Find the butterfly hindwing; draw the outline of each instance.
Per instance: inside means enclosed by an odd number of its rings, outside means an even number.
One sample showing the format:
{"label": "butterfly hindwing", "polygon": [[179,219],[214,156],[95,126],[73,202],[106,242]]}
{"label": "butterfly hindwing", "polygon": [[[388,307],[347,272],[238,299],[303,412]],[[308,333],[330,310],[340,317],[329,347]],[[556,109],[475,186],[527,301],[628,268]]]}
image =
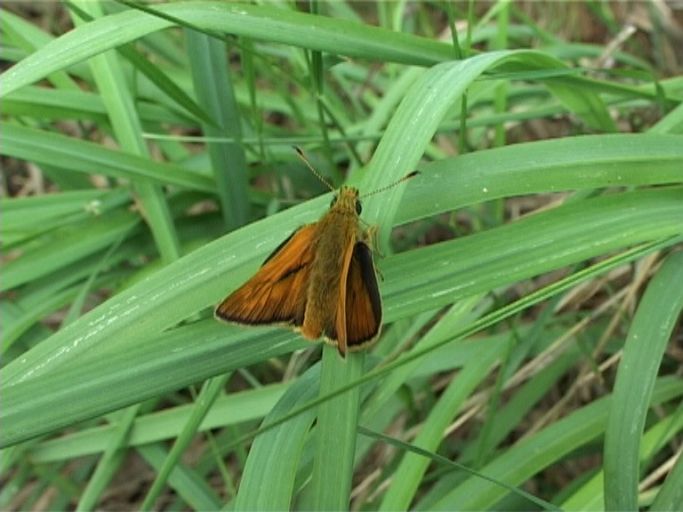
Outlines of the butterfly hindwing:
{"label": "butterfly hindwing", "polygon": [[215,313],[218,318],[239,323],[253,324],[288,323],[300,327],[303,322],[306,303],[306,293],[294,294],[293,290],[307,290],[311,266],[315,252],[314,243],[317,224],[311,224],[302,227],[285,240],[266,260],[257,273],[247,282],[217,306]]}
{"label": "butterfly hindwing", "polygon": [[346,294],[346,327],[347,343],[349,350],[356,350],[361,348],[376,339],[380,331],[382,316],[381,300],[370,247],[364,241],[357,241],[354,246],[347,277]]}

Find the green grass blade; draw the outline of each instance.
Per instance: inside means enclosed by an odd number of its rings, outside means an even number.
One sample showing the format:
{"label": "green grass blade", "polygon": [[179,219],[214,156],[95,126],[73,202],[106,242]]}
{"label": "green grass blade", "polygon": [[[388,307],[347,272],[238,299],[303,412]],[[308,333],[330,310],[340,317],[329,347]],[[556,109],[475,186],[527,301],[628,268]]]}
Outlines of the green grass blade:
{"label": "green grass blade", "polygon": [[94,218],[74,226],[68,226],[54,232],[50,241],[28,251],[19,258],[4,265],[3,278],[0,282],[0,291],[10,289],[47,275],[56,270],[64,267],[109,246],[131,231],[139,222],[139,217],[129,212],[123,211],[107,214],[106,218]]}
{"label": "green grass blade", "polygon": [[[352,392],[343,394],[318,406],[316,429],[316,446],[311,483],[310,503],[306,503],[304,507],[314,510],[343,510],[349,507],[353,473],[354,455],[356,444],[356,427],[358,422],[360,395],[360,388],[356,388]],[[344,361],[335,347],[325,346],[323,352],[319,396],[327,396],[346,383],[354,381],[364,372],[365,353],[350,353]]]}
{"label": "green grass blade", "polygon": [[[15,43],[26,50],[32,52],[49,43],[55,39],[52,35],[45,32],[34,24],[30,23],[11,12],[3,9],[0,18],[0,25],[6,37],[11,38]],[[78,90],[79,86],[66,72],[58,71],[46,77],[56,88],[71,90]]]}
{"label": "green grass blade", "polygon": [[606,432],[604,453],[605,489],[605,509],[610,510],[632,510],[638,507],[637,495],[640,476],[639,459],[639,448],[654,385],[665,350],[683,307],[683,289],[671,283],[683,283],[683,253],[677,252],[669,256],[650,282],[638,307],[625,344],[622,359],[617,374]]}
{"label": "green grass blade", "polygon": [[[107,350],[106,355],[100,351],[92,357],[82,356],[77,367],[43,376],[41,379],[31,379],[10,388],[14,390],[3,397],[3,407],[0,412],[3,422],[1,446],[70,424],[77,417],[86,419],[152,398],[164,392],[175,390],[201,380],[283,354],[305,345],[291,332],[262,330],[254,337],[255,331],[230,329],[212,319],[171,331],[154,338],[139,339],[133,344],[138,349],[124,352],[119,349]],[[35,422],[35,407],[44,407],[40,422]],[[44,395],[35,395],[38,390]],[[80,365],[88,366],[85,371]],[[238,336],[230,336],[231,331]]]}
{"label": "green grass blade", "polygon": [[[518,485],[577,447],[589,442],[603,433],[607,422],[609,406],[614,401],[614,397],[610,396],[595,401],[579,409],[535,434],[517,443],[480,470],[487,476],[511,485]],[[493,507],[508,491],[476,477],[470,477],[434,505],[434,510],[451,510],[455,508],[482,510]],[[683,393],[683,382],[674,378],[663,378],[658,380],[653,396],[653,402],[658,403],[679,398]]]}
{"label": "green grass blade", "polygon": [[226,45],[196,31],[187,30],[186,35],[194,87],[201,106],[210,113],[215,122],[202,124],[202,132],[209,137],[230,137],[237,142],[206,142],[215,180],[216,191],[221,202],[221,209],[227,232],[245,224],[249,218],[248,187],[248,175],[244,150],[240,143],[241,135],[241,120],[229,71],[225,57]]}
{"label": "green grass blade", "polygon": [[[259,388],[221,396],[217,399],[198,429],[202,432],[224,426],[232,426],[262,418],[273,408],[288,386],[287,384],[274,384]],[[101,452],[114,433],[114,425],[104,425],[86,429],[54,439],[44,441],[32,448],[31,455],[33,460],[38,463],[51,462],[94,454]],[[138,416],[128,442],[129,446],[138,446],[177,437],[181,432],[193,410],[193,403]]]}
{"label": "green grass blade", "polygon": [[[490,199],[543,192],[554,192],[616,186],[634,186],[677,183],[683,183],[683,149],[678,136],[645,134],[612,134],[595,136],[583,136],[518,144],[440,160],[421,166],[422,175],[411,182],[397,215],[398,224],[425,217],[427,213],[441,212],[481,202],[483,196]],[[423,186],[429,189],[431,204],[421,200],[424,195]],[[434,186],[432,180],[439,183],[440,187]]]}
{"label": "green grass blade", "polygon": [[[3,99],[0,105],[0,112],[9,116],[28,116],[41,119],[52,119],[56,120],[75,119],[95,122],[99,125],[107,124],[106,110],[99,95],[94,93],[81,90],[50,89],[36,86],[26,86]],[[141,119],[146,122],[167,123],[172,123],[184,126],[191,126],[191,119],[158,104],[140,99],[137,104]]]}
{"label": "green grass blade", "polygon": [[649,133],[666,133],[679,134],[683,133],[683,103],[681,103],[653,126],[649,131]]}
{"label": "green grass blade", "polygon": [[[156,6],[155,10],[202,29],[266,40],[352,57],[369,58],[385,61],[427,65],[451,58],[452,51],[449,45],[428,39],[343,20],[279,9],[275,12],[266,7],[218,2],[187,2]],[[112,48],[173,25],[165,19],[135,10],[129,10],[98,19],[64,35],[23,60],[5,73],[0,81],[0,96],[24,86],[37,81],[51,73],[60,70]]]}
{"label": "green grass blade", "polygon": [[[472,82],[488,70],[507,61],[528,63],[530,68],[538,67],[563,68],[562,64],[539,53],[520,51],[500,51],[483,54],[463,61],[442,63],[434,66],[419,77],[409,90],[394,114],[367,168],[367,177],[363,183],[365,190],[372,191],[394,182],[417,168],[418,163],[428,143],[432,138],[444,117]],[[390,228],[397,213],[403,185],[383,192],[381,201],[372,201],[366,211],[366,218],[383,228],[381,245],[386,247]]]}
{"label": "green grass blade", "polygon": [[[480,295],[460,300],[441,316],[438,321],[419,341],[407,354],[429,347],[451,337],[454,332],[458,332],[466,326],[471,324],[483,312],[474,307],[481,301]],[[380,411],[382,406],[399,390],[421,365],[423,361],[417,360],[392,372],[378,387],[364,406],[363,419],[365,421]]]}
{"label": "green grass blade", "polygon": [[432,462],[457,470],[466,471],[466,472],[502,488],[518,494],[522,497],[544,509],[549,510],[557,510],[554,506],[518,488],[490,478],[485,475],[437,454],[431,452],[413,444],[406,443],[377,432],[374,432],[364,427],[359,427],[359,433],[366,436],[381,440],[407,452],[406,456],[411,455],[416,455],[427,460],[427,463]]}
{"label": "green grass blade", "polygon": [[[92,58],[89,63],[99,92],[107,109],[108,116],[117,141],[123,152],[134,154],[149,160],[149,153],[142,135],[142,126],[136,110],[134,99],[128,88],[118,54],[114,52],[105,52]],[[158,249],[163,261],[167,264],[177,259],[179,255],[179,247],[177,235],[163,191],[156,185],[144,180],[137,180],[134,185],[145,220],[149,226]],[[96,17],[102,16],[102,10],[99,3],[82,0],[72,0],[90,15]]]}
{"label": "green grass blade", "polygon": [[118,414],[119,421],[115,424],[115,431],[108,444],[94,471],[80,497],[76,510],[80,511],[93,510],[96,506],[99,499],[121,465],[127,453],[125,447],[140,406],[132,406]]}
{"label": "green grass blade", "polygon": [[0,147],[0,154],[25,160],[90,174],[94,169],[107,176],[133,179],[149,179],[157,183],[176,185],[180,187],[209,192],[214,190],[213,181],[209,178],[189,171],[179,166],[166,163],[157,162],[135,155],[109,149],[97,144],[78,140],[51,132],[0,122],[3,136],[3,143]]}
{"label": "green grass blade", "polygon": [[140,510],[151,510],[171,473],[177,465],[183,453],[193,439],[201,423],[219,395],[231,375],[227,374],[206,381],[203,386],[198,396],[191,414],[164,461],[147,493]]}
{"label": "green grass blade", "polygon": [[108,213],[119,207],[126,206],[130,203],[130,193],[125,190],[119,190],[108,192],[100,190],[81,190],[47,195],[26,197],[22,198],[0,199],[0,209],[2,213],[2,230],[0,237],[5,248],[23,242],[60,227]]}
{"label": "green grass blade", "polygon": [[651,506],[650,510],[675,510],[683,501],[683,458],[679,449],[677,459],[672,470],[670,472]]}
{"label": "green grass blade", "polygon": [[[679,405],[677,414],[661,419],[644,433],[640,447],[640,459],[642,463],[652,460],[659,450],[673,439],[683,428],[683,416]],[[604,471],[600,470],[589,481],[585,483],[562,503],[562,509],[568,511],[595,510],[604,508]],[[674,468],[661,490],[667,500],[676,496],[678,489],[671,493],[671,489],[667,490],[670,495],[666,498],[667,491],[665,490],[673,473],[677,470]],[[651,510],[675,510],[673,506],[656,507],[653,502]],[[671,480],[675,486],[676,477]]]}
{"label": "green grass blade", "polygon": [[[487,377],[490,369],[500,356],[498,352],[489,348],[482,348],[481,353],[473,360],[469,361],[451,382],[431,410],[414,441],[414,445],[427,451],[435,452],[441,442],[445,429],[457,414],[465,400],[482,380]],[[408,510],[430,461],[413,453],[406,453],[393,475],[394,484],[390,486],[381,503],[380,510]]]}
{"label": "green grass blade", "polygon": [[[234,506],[234,510],[285,510],[293,508],[292,501],[296,472],[303,447],[312,423],[315,418],[315,410],[311,410],[306,413],[257,437],[250,450]],[[316,396],[320,375],[320,365],[315,365],[310,369],[295,383],[289,389],[273,408],[264,421],[264,425],[272,423],[299,405],[307,403]]]}
{"label": "green grass blade", "polygon": [[612,119],[605,103],[598,94],[585,88],[578,87],[560,82],[555,82],[551,79],[547,83],[548,87],[559,100],[572,112],[581,118],[590,129],[611,133],[617,131],[616,125]]}
{"label": "green grass blade", "polygon": [[[202,478],[194,471],[184,465],[178,465],[169,478],[169,482],[173,489],[195,510],[218,510],[220,507],[220,501],[206,481]],[[165,449],[159,444],[140,446],[138,450],[143,457],[154,469],[158,471],[163,463],[167,455]]]}
{"label": "green grass blade", "polygon": [[[118,48],[118,53],[127,60],[141,73],[146,77],[161,91],[183,108],[199,119],[205,122],[211,122],[206,113],[188,95],[157,67],[148,61],[145,56],[138,52],[132,44],[128,44]],[[73,3],[68,3],[67,6],[81,19],[85,21],[93,21],[93,17]],[[101,12],[97,14],[101,17]]]}

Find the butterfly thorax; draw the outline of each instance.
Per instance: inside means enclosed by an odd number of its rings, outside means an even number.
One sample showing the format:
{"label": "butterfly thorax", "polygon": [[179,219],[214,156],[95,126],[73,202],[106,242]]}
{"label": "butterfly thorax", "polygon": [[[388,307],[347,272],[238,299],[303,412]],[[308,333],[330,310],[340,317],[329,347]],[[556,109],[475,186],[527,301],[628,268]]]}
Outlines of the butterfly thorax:
{"label": "butterfly thorax", "polygon": [[338,194],[335,195],[331,203],[328,215],[334,212],[341,213],[351,214],[354,216],[360,215],[361,205],[358,198],[359,192],[357,188],[342,186]]}

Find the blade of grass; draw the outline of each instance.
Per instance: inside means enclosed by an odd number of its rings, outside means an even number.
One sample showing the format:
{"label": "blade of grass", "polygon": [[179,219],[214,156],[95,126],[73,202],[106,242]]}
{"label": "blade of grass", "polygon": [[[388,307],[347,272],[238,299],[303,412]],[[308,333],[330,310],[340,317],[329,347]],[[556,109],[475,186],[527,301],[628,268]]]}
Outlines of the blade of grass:
{"label": "blade of grass", "polygon": [[[256,437],[251,447],[234,505],[234,510],[286,510],[294,508],[292,501],[296,472],[304,444],[315,416],[315,410],[312,409],[292,421],[270,430],[266,433]],[[314,365],[292,385],[264,420],[263,425],[271,424],[298,406],[307,403],[316,396],[320,375],[320,365]]]}
{"label": "blade of grass", "polygon": [[673,468],[670,472],[652,504],[650,510],[675,510],[683,501],[683,457],[679,448],[678,457]]}
{"label": "blade of grass", "polygon": [[[10,11],[3,9],[0,19],[0,25],[6,37],[10,38],[18,45],[31,53],[46,45],[55,39],[52,35],[45,32],[36,25],[28,22]],[[65,71],[58,71],[46,77],[51,84],[58,89],[73,90],[80,90],[78,85]]]}
{"label": "blade of grass", "polygon": [[[351,392],[338,396],[334,399],[326,401],[318,407],[316,429],[316,445],[311,482],[311,502],[305,504],[304,508],[315,510],[343,510],[349,507],[352,480],[360,397],[360,387]],[[324,346],[322,359],[319,396],[329,396],[341,385],[354,381],[364,372],[365,353],[349,353],[346,360],[342,360],[334,346]]]}
{"label": "blade of grass", "polygon": [[[663,446],[670,442],[683,427],[683,417],[680,412],[682,408],[678,407],[678,414],[663,418],[645,432],[643,436],[643,441],[640,446],[640,461],[645,464],[648,459],[652,459]],[[562,509],[569,512],[574,511],[604,509],[604,469],[596,473],[589,481],[585,483],[562,503]],[[652,508],[652,510],[674,510],[676,507],[665,507],[663,508]],[[668,484],[668,478],[661,490]]]}
{"label": "blade of grass", "polygon": [[[683,165],[683,150],[679,137],[671,135],[631,134],[613,134],[615,135],[583,136],[519,144],[441,160],[421,166],[422,175],[411,182],[397,215],[397,223],[404,223],[424,217],[428,208],[431,214],[478,203],[484,197],[491,199],[531,193],[589,189],[608,186],[634,186],[683,182],[680,170]],[[430,204],[419,200],[423,195],[422,186],[430,189]],[[438,181],[439,187],[430,186],[430,180]],[[452,198],[457,190],[457,198]]]}
{"label": "blade of grass", "polygon": [[200,425],[212,407],[231,375],[227,373],[222,376],[206,380],[196,400],[195,405],[181,432],[175,440],[172,447],[158,472],[143,501],[140,510],[151,510],[168,479],[170,475],[178,464],[183,453],[193,439]]}
{"label": "blade of grass", "polygon": [[[120,46],[117,50],[119,54],[132,64],[134,68],[150,80],[157,88],[171,99],[198,119],[204,122],[212,122],[204,110],[178,86],[156,66],[152,65],[145,56],[138,52],[132,44],[128,44]],[[85,21],[92,21],[96,19],[72,2],[64,2],[68,8],[73,11],[76,16]]]}
{"label": "blade of grass", "polygon": [[[267,7],[217,2],[188,2],[155,6],[154,11],[171,17],[188,27],[261,39],[353,57],[426,65],[451,58],[450,46],[428,39],[347,21],[280,9],[274,11]],[[107,50],[173,25],[170,21],[132,9],[120,13],[100,18],[62,36],[23,60],[5,73],[0,83],[0,96],[36,81],[55,71],[65,68]]]}
{"label": "blade of grass", "polygon": [[114,431],[102,455],[98,461],[95,471],[89,478],[76,507],[77,511],[94,510],[99,499],[121,465],[127,454],[128,439],[136,417],[139,411],[139,405],[135,405],[120,412],[118,420],[114,426]]}
{"label": "blade of grass", "polygon": [[664,133],[679,134],[683,132],[683,104],[682,102],[647,131],[650,133]]}
{"label": "blade of grass", "polygon": [[[368,166],[366,178],[363,183],[363,190],[373,191],[398,180],[416,168],[427,144],[431,140],[444,117],[470,84],[487,70],[508,61],[520,60],[528,64],[531,69],[535,67],[562,68],[563,64],[536,53],[520,51],[500,51],[479,55],[463,61],[442,63],[434,66],[420,76],[410,89],[396,110]],[[389,230],[398,211],[399,202],[405,185],[395,187],[384,192],[381,201],[371,202],[365,210],[365,216],[371,222],[376,222],[381,228],[380,247],[388,247]],[[410,144],[400,144],[405,139],[411,140]]]}
{"label": "blade of grass", "polygon": [[[105,105],[117,141],[123,151],[149,159],[149,153],[142,135],[142,126],[136,110],[135,103],[124,78],[123,69],[115,52],[105,52],[91,59],[90,64],[96,84]],[[138,197],[144,219],[149,226],[162,259],[167,264],[177,259],[180,253],[177,236],[163,191],[156,185],[146,180],[138,180],[133,184]],[[99,3],[85,0],[72,0],[76,5],[93,17],[101,17],[103,13]]]}
{"label": "blade of grass", "polygon": [[[457,332],[474,321],[484,312],[475,306],[481,302],[481,296],[477,295],[461,299],[440,316],[439,320],[419,340],[407,353],[417,351],[443,340],[451,337],[453,332]],[[387,402],[421,365],[422,361],[417,360],[405,365],[390,374],[378,387],[364,405],[363,412],[363,421],[379,412],[382,406]]]}
{"label": "blade of grass", "polygon": [[[5,97],[0,104],[0,112],[9,116],[25,116],[43,119],[52,119],[56,120],[75,119],[86,121],[93,121],[100,125],[107,124],[106,110],[99,95],[94,93],[81,90],[74,91],[33,86],[27,86]],[[146,101],[141,98],[138,102],[139,113],[142,120],[146,122],[172,123],[184,126],[194,126],[191,118],[183,116],[175,111],[158,104]]]}
{"label": "blade of grass", "polygon": [[0,291],[8,290],[37,279],[65,266],[78,261],[86,256],[104,249],[135,228],[139,222],[139,217],[127,211],[116,211],[108,214],[106,218],[93,218],[73,226],[67,226],[51,233],[49,241],[25,252],[22,256],[4,265],[3,278],[0,282]]}
{"label": "blade of grass", "polygon": [[673,330],[683,308],[683,290],[671,283],[683,283],[683,252],[676,252],[669,256],[650,282],[638,307],[625,344],[622,359],[618,369],[605,437],[604,456],[605,486],[605,506],[607,510],[624,510],[637,508],[638,483],[640,478],[639,457],[639,447],[659,366]]}
{"label": "blade of grass", "polygon": [[3,143],[0,147],[0,153],[7,156],[89,174],[95,169],[100,173],[108,176],[126,178],[135,181],[139,179],[148,179],[160,184],[169,184],[212,193],[215,186],[210,178],[186,170],[179,166],[166,163],[157,162],[132,154],[105,148],[98,144],[83,141],[50,132],[3,122],[0,126],[3,136]]}
{"label": "blade of grass", "polygon": [[[203,432],[220,427],[236,425],[261,418],[269,412],[289,386],[285,384],[273,384],[260,388],[223,395],[217,399],[198,429]],[[38,463],[50,462],[85,456],[101,452],[114,432],[114,425],[103,425],[86,429],[54,439],[44,441],[31,449],[31,459]],[[128,440],[129,446],[138,446],[177,437],[182,430],[193,410],[195,404],[187,404],[164,410],[139,416]]]}
{"label": "blade of grass", "polygon": [[404,442],[360,426],[359,433],[366,436],[383,441],[407,452],[406,456],[414,454],[423,458],[427,459],[427,463],[432,462],[454,469],[464,471],[515,493],[546,510],[558,510],[556,507],[520,489],[492,479],[485,475],[444,457],[415,445]]}
{"label": "blade of grass", "polygon": [[[221,502],[215,494],[206,481],[194,471],[184,465],[178,465],[170,476],[169,483],[173,488],[190,506],[196,510],[219,510]],[[159,470],[164,461],[167,456],[166,450],[158,444],[140,446],[138,450],[145,460],[157,471]]]}
{"label": "blade of grass", "polygon": [[[601,435],[605,431],[610,405],[615,401],[612,395],[593,402],[575,411],[532,436],[518,442],[480,470],[484,474],[493,479],[512,485],[519,485],[538,472],[570,452]],[[434,505],[433,510],[451,510],[455,507],[467,509],[486,509],[494,506],[509,491],[475,476],[467,479]],[[666,377],[657,380],[656,391],[653,396],[653,402],[660,403],[680,397],[683,392],[683,382],[676,378]]]}
{"label": "blade of grass", "polygon": [[247,179],[246,158],[241,143],[241,120],[225,55],[226,47],[224,43],[192,30],[186,30],[187,48],[194,87],[201,106],[212,115],[214,123],[202,123],[202,132],[209,137],[230,137],[236,142],[206,142],[213,170],[216,190],[221,203],[221,210],[227,231],[233,230],[245,224],[249,218],[248,185]]}
{"label": "blade of grass", "polygon": [[[434,405],[412,444],[417,447],[430,452],[435,452],[442,440],[445,429],[459,411],[463,403],[481,381],[487,377],[491,368],[499,357],[498,352],[488,347],[482,347],[481,352],[476,359],[470,360],[450,383]],[[412,453],[406,453],[402,459],[392,478],[392,482],[380,505],[380,510],[408,510],[426,470],[429,464],[430,460]]]}

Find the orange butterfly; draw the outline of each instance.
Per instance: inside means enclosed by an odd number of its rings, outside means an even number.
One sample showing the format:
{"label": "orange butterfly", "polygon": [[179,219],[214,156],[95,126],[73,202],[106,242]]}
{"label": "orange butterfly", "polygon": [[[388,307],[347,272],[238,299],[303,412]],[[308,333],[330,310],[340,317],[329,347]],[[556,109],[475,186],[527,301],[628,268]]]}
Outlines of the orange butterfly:
{"label": "orange butterfly", "polygon": [[[381,302],[370,245],[370,233],[359,226],[361,207],[358,189],[350,187],[341,187],[339,193],[333,198],[329,210],[318,222],[301,227],[275,249],[252,278],[221,302],[214,310],[217,319],[251,325],[266,324],[286,324],[292,326],[306,338],[313,340],[322,337],[337,348],[343,358],[348,351],[360,350],[375,341],[380,334],[382,315]],[[332,189],[326,181],[308,162],[300,149],[295,147],[299,156],[314,174]],[[373,192],[379,192],[420,174],[416,170],[392,185]]]}
{"label": "orange butterfly", "polygon": [[382,317],[381,301],[367,232],[359,228],[359,216],[362,209],[357,188],[342,187],[332,201],[329,211],[317,222],[303,226],[286,239],[266,260],[260,269],[251,279],[221,302],[215,310],[216,317],[223,320],[251,325],[281,323],[292,325],[307,339],[317,339],[322,336],[331,344],[337,346],[341,355],[367,346],[379,337]]}

